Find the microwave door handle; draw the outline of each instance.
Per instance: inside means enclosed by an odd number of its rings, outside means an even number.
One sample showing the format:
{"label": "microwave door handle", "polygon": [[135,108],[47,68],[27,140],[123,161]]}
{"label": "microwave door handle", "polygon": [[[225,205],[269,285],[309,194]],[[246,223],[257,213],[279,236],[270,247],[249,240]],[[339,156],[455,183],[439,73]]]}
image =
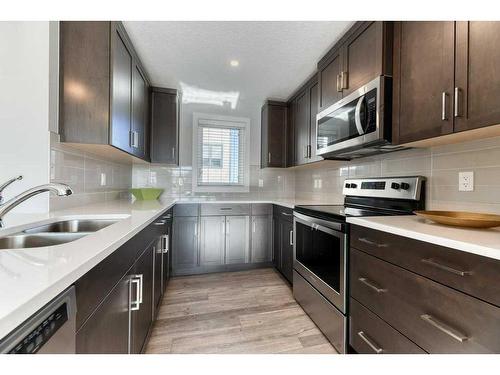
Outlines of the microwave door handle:
{"label": "microwave door handle", "polygon": [[361,121],[361,107],[363,103],[364,99],[364,96],[361,96],[356,105],[355,112],[355,124],[359,135],[363,135],[364,133],[363,127]]}

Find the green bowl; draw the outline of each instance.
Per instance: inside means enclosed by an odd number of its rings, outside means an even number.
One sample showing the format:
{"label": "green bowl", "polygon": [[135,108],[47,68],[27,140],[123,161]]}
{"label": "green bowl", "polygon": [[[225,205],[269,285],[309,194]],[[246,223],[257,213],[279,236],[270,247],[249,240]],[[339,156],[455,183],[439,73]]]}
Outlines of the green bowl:
{"label": "green bowl", "polygon": [[157,200],[164,190],[165,189],[153,188],[132,188],[134,189],[129,189],[129,190],[134,196],[137,200]]}

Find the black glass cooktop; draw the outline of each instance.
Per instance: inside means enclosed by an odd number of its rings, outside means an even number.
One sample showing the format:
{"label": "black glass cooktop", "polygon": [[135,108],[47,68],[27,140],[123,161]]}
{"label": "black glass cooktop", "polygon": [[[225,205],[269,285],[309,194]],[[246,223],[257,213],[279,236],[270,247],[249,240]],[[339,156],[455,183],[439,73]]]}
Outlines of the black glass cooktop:
{"label": "black glass cooktop", "polygon": [[302,214],[328,220],[340,220],[345,221],[345,217],[355,217],[378,216],[394,215],[394,213],[390,213],[379,210],[372,210],[363,208],[349,207],[342,205],[299,205],[294,208],[295,211]]}

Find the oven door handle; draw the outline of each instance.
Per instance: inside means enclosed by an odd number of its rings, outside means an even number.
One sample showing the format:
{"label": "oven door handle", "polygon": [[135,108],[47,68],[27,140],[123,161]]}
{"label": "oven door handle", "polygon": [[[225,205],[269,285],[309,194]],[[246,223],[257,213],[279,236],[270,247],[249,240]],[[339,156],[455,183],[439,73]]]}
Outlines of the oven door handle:
{"label": "oven door handle", "polygon": [[365,97],[364,95],[360,97],[356,105],[355,112],[355,124],[359,135],[363,135],[365,133],[363,127],[361,120],[361,106],[362,106],[365,99]]}
{"label": "oven door handle", "polygon": [[344,227],[342,223],[314,218],[300,213],[294,212],[294,220],[313,229],[321,230],[325,232],[333,234],[337,232],[344,233]]}

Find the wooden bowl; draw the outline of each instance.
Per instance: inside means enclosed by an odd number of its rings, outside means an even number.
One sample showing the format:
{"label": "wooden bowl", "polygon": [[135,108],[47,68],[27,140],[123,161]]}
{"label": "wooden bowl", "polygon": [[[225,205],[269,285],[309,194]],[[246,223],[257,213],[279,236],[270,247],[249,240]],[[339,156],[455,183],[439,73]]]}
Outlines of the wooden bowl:
{"label": "wooden bowl", "polygon": [[491,228],[500,226],[500,215],[455,211],[415,211],[414,213],[419,216],[423,217],[437,223],[454,226],[473,228]]}

